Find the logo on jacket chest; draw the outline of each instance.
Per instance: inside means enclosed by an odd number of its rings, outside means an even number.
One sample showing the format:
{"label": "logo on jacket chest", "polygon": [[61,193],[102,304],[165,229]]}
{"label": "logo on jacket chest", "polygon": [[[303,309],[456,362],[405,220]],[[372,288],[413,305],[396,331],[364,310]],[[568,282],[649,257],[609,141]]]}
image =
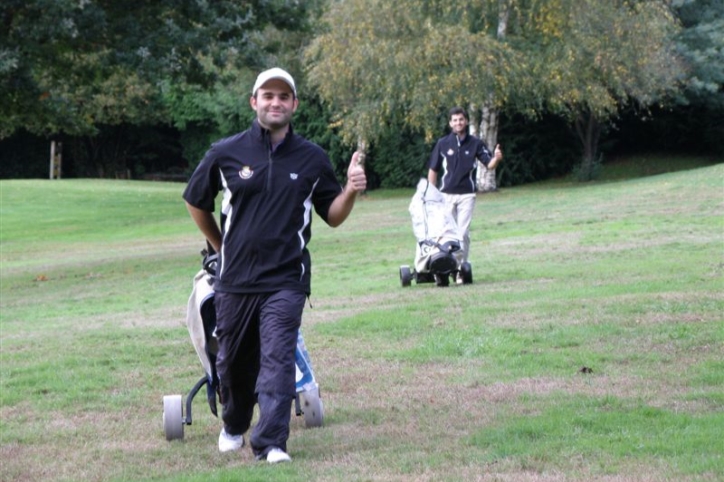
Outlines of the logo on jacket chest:
{"label": "logo on jacket chest", "polygon": [[[455,153],[454,149],[450,148],[447,152],[448,157],[452,157]],[[469,150],[465,150],[464,153],[465,156],[469,156],[470,152]]]}
{"label": "logo on jacket chest", "polygon": [[251,178],[253,174],[253,169],[249,166],[243,166],[239,173],[240,178],[244,179],[246,180]]}

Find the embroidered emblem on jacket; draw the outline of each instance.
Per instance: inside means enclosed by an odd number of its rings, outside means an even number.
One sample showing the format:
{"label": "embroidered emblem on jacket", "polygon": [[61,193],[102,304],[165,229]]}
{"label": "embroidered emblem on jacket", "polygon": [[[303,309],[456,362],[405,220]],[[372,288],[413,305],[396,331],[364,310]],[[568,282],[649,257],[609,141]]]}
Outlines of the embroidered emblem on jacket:
{"label": "embroidered emblem on jacket", "polygon": [[452,156],[454,154],[454,150],[452,148],[448,150],[447,153],[448,156]]}
{"label": "embroidered emblem on jacket", "polygon": [[253,171],[250,166],[243,166],[241,170],[239,172],[239,176],[243,179],[248,179],[252,177],[253,173]]}
{"label": "embroidered emblem on jacket", "polygon": [[296,173],[290,173],[290,179],[295,180],[298,178],[298,174]]}

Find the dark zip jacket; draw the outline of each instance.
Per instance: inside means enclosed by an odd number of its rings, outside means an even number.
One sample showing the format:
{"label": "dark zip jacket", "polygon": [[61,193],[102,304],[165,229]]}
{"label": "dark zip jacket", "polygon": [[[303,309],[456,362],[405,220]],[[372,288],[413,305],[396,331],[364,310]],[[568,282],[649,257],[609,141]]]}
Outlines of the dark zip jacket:
{"label": "dark zip jacket", "polygon": [[428,167],[438,173],[438,186],[441,192],[451,194],[467,194],[476,192],[477,159],[487,166],[492,158],[491,152],[482,140],[467,133],[461,141],[455,133],[451,133],[438,140],[431,154]]}
{"label": "dark zip jacket", "polygon": [[214,287],[215,291],[242,293],[261,293],[289,289],[311,292],[311,261],[307,246],[311,238],[312,206],[325,223],[330,205],[343,188],[336,179],[329,157],[321,148],[293,132],[291,126],[284,140],[272,151],[269,132],[255,120],[250,129],[215,143],[193,173],[182,197],[192,205],[202,210],[214,212],[216,195],[221,191],[221,216],[222,244],[217,279]]}

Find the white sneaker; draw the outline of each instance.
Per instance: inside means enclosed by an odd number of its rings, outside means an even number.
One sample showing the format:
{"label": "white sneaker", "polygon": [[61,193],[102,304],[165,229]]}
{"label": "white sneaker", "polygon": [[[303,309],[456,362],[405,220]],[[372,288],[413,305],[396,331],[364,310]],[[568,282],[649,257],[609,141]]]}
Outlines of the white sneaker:
{"label": "white sneaker", "polygon": [[227,452],[239,450],[243,447],[245,443],[243,435],[231,435],[226,432],[223,427],[219,437],[219,451],[223,453],[223,452]]}
{"label": "white sneaker", "polygon": [[272,463],[291,462],[291,457],[285,452],[282,449],[274,447],[267,453],[266,458],[267,462]]}
{"label": "white sneaker", "polygon": [[464,280],[462,274],[458,273],[456,277],[456,284],[460,285],[464,284]]}

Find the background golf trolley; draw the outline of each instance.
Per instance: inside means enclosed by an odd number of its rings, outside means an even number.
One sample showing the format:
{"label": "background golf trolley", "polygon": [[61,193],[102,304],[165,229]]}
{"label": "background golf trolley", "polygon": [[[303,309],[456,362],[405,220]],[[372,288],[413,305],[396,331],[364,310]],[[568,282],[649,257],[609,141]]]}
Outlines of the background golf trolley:
{"label": "background golf trolley", "polygon": [[410,286],[413,279],[417,283],[430,283],[435,282],[437,286],[449,286],[451,278],[461,277],[463,284],[473,283],[472,268],[469,262],[462,262],[458,268],[457,254],[461,250],[459,229],[456,222],[445,208],[445,201],[439,190],[426,179],[422,178],[418,183],[417,188],[409,206],[413,229],[417,242],[414,269],[407,265],[400,266],[399,270],[400,282],[403,287]]}
{"label": "background golf trolley", "polygon": [[[218,347],[214,333],[216,322],[215,308],[213,302],[214,294],[212,285],[216,270],[217,255],[209,253],[210,249],[202,251],[204,267],[194,276],[193,289],[188,303],[187,316],[187,326],[194,346],[205,371],[205,375],[195,384],[186,397],[185,404],[182,394],[163,396],[163,424],[166,440],[184,439],[184,425],[192,425],[192,403],[195,396],[205,384],[208,405],[214,416],[218,416],[217,409],[217,401],[219,382],[215,367]],[[295,412],[297,416],[303,415],[306,427],[317,427],[323,425],[323,406],[318,385],[315,379],[310,358],[300,330],[295,351],[296,371],[296,385]]]}

